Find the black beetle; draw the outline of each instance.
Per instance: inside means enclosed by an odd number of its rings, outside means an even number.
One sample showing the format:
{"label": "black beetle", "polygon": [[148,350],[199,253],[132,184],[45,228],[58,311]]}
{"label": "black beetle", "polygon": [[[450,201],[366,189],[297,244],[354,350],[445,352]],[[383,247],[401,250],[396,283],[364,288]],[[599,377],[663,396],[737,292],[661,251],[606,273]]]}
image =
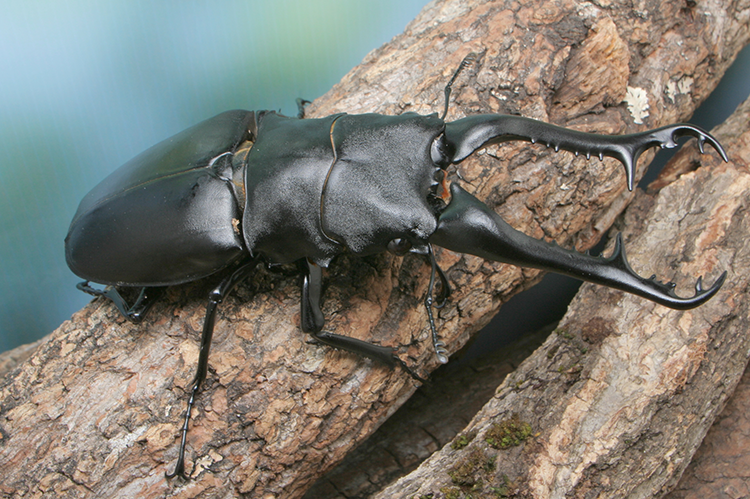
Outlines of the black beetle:
{"label": "black beetle", "polygon": [[[363,256],[388,250],[400,256],[410,252],[425,256],[432,268],[426,303],[433,344],[440,361],[447,362],[447,351],[438,338],[432,314],[435,275],[442,283],[436,306],[442,306],[450,294],[447,279],[434,260],[432,245],[493,260],[555,272],[626,291],[678,310],[696,307],[712,297],[724,282],[726,271],[706,290],[699,277],[692,298],[677,297],[673,284],[639,277],[629,266],[618,234],[613,255],[607,258],[589,256],[526,236],[510,227],[496,213],[455,183],[450,186],[450,201],[446,203],[439,191],[447,166],[459,163],[483,146],[519,139],[587,155],[615,157],[624,165],[629,189],[633,188],[635,162],[650,147],[674,147],[679,136],[697,136],[701,152],[706,141],[728,160],[720,144],[708,133],[693,125],[679,124],[625,136],[606,136],[577,132],[524,117],[492,114],[472,116],[446,123],[445,119],[452,82],[471,59],[466,58],[445,88],[445,110],[442,116],[407,113],[398,116],[338,114],[319,119],[301,119],[286,117],[271,111],[228,111],[157,144],[116,170],[84,197],[72,221],[66,240],[66,261],[73,272],[85,280],[77,288],[96,296],[106,296],[131,321],[140,322],[164,287],[197,280],[232,266],[233,270],[210,294],[201,339],[201,350],[183,426],[178,462],[172,475],[184,476],[184,451],[191,409],[206,373],[217,304],[262,261],[269,265],[297,262],[302,274],[301,329],[323,343],[401,367],[416,379],[422,381],[390,348],[323,331],[325,320],[320,307],[323,268],[344,251]],[[116,287],[141,287],[140,295],[131,307],[121,296]],[[90,286],[89,281],[108,285],[102,290]]]}

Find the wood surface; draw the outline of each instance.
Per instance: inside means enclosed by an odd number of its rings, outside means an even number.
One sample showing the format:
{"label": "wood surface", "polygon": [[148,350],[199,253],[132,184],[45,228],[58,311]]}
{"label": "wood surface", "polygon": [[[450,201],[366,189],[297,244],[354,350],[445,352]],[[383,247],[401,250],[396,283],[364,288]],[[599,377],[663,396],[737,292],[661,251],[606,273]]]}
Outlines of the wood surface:
{"label": "wood surface", "polygon": [[[747,289],[750,272],[750,222],[745,215],[750,204],[750,99],[714,134],[728,148],[729,164],[700,155],[690,146],[674,157],[668,171],[682,170],[684,174],[654,192],[641,192],[614,225],[623,232],[633,267],[651,271],[663,260],[678,262],[672,270],[684,283],[689,275],[715,275],[717,267],[730,273],[720,293],[710,302],[691,311],[673,311],[616,291],[585,284],[548,340],[499,386],[494,395],[461,433],[476,435],[470,444],[458,450],[449,444],[431,455],[418,469],[373,497],[383,498],[432,497],[490,497],[498,489],[513,497],[660,497],[674,487],[714,421],[739,383],[750,357],[750,343]],[[530,426],[530,436],[518,446],[497,450],[488,441],[494,428],[513,417]],[[482,467],[487,460],[495,463],[490,467]],[[677,292],[690,293],[688,285]]]}
{"label": "wood surface", "polygon": [[[299,331],[299,287],[292,268],[287,272],[260,271],[222,304],[217,321],[208,380],[195,408],[188,441],[189,481],[164,479],[174,464],[187,389],[193,375],[207,294],[216,279],[172,288],[141,325],[130,324],[107,302],[99,298],[73,316],[4,377],[0,386],[0,494],[11,497],[300,497],[311,484],[386,420],[418,387],[406,373],[315,344]],[[689,7],[682,3],[603,1],[488,2],[434,1],[399,36],[374,52],[307,111],[312,118],[336,112],[428,113],[442,110],[442,89],[466,53],[478,53],[478,61],[456,83],[448,120],[482,112],[519,114],[590,132],[627,133],[685,120],[714,87],[748,37],[748,1],[711,1]],[[683,199],[691,189],[676,192],[671,206],[640,201],[640,211],[658,217],[641,240],[668,226],[692,233],[679,207],[718,215],[709,235],[685,236],[658,242],[658,255],[640,247],[634,231],[627,232],[626,247],[638,273],[677,279],[681,293],[702,273],[710,283],[725,268],[731,275],[712,307],[674,317],[665,308],[598,288],[585,288],[601,302],[619,302],[634,314],[620,319],[607,315],[598,323],[571,317],[541,350],[542,362],[527,361],[499,391],[495,406],[484,408],[473,424],[514,413],[532,424],[534,440],[512,450],[528,467],[498,459],[495,473],[521,477],[533,472],[520,490],[532,495],[599,489],[597,469],[623,467],[651,440],[641,424],[646,420],[660,422],[652,431],[667,438],[672,432],[668,421],[649,419],[702,370],[704,354],[723,341],[737,316],[721,312],[745,305],[740,280],[731,274],[735,262],[728,245],[730,228],[744,229],[730,209],[739,209],[739,193],[726,210],[718,205],[723,183],[691,205]],[[613,161],[598,162],[525,144],[487,148],[458,167],[465,187],[497,210],[509,223],[528,234],[584,250],[597,242],[632,198],[619,165]],[[363,259],[339,257],[327,271],[324,305],[328,331],[394,347],[409,365],[425,376],[439,365],[429,342],[424,299],[430,270],[420,258],[382,255]],[[539,273],[441,251],[437,258],[456,292],[437,318],[440,334],[452,352],[461,348],[511,296],[539,280]],[[600,400],[604,384],[620,386],[606,374],[617,366],[634,412],[622,415],[601,413],[602,428],[590,426],[585,416]],[[627,353],[636,363],[645,348],[665,349],[650,378],[620,358]],[[663,467],[647,476],[651,489],[670,483],[679,466],[662,458]],[[683,328],[674,334],[689,343],[679,347],[648,329],[633,330],[639,324]],[[731,386],[724,365],[711,367],[716,386]],[[583,428],[596,429],[591,440],[565,440]],[[638,398],[638,376],[643,376],[645,399]],[[598,335],[584,332],[587,324],[600,324]],[[637,444],[625,445],[620,428]],[[660,391],[659,405],[650,397]],[[686,236],[694,246],[682,246]]]}

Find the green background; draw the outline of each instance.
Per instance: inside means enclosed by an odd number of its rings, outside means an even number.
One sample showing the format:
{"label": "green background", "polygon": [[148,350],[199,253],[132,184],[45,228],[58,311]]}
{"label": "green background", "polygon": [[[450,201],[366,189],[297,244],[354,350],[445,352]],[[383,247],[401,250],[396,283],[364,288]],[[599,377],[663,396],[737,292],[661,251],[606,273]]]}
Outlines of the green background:
{"label": "green background", "polygon": [[322,95],[369,52],[396,36],[417,15],[427,0],[187,1],[1,1],[0,6],[0,352],[45,336],[91,299],[74,288],[78,280],[65,265],[63,240],[80,199],[112,170],[150,146],[190,126],[229,109],[274,109],[295,116],[297,96],[311,100]]}
{"label": "green background", "polygon": [[[426,4],[426,0],[138,1],[0,1],[0,352],[46,335],[91,299],[73,287],[79,280],[65,266],[63,240],[80,199],[112,170],[152,145],[196,123],[229,109],[276,109],[287,115],[296,114],[296,97],[312,100],[325,92],[368,53],[401,32]],[[510,336],[540,327],[564,312],[567,300],[578,286],[566,278],[547,276],[545,283],[515,298],[493,322],[495,329],[471,347],[479,353]],[[691,121],[709,128],[721,122],[750,91],[750,50],[744,50],[717,90]]]}

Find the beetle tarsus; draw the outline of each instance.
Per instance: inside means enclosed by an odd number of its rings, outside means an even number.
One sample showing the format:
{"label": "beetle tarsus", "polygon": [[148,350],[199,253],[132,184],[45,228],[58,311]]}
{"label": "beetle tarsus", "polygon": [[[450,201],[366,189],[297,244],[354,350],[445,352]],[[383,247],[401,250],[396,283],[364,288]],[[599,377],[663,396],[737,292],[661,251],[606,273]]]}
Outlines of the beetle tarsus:
{"label": "beetle tarsus", "polygon": [[431,337],[436,356],[441,364],[446,364],[449,360],[449,353],[445,347],[445,343],[440,340],[435,323],[432,311],[433,303],[433,298],[429,294],[425,300],[425,306],[428,317],[428,322],[431,333]]}
{"label": "beetle tarsus", "polygon": [[[428,250],[427,257],[431,267],[431,271],[426,298],[424,302],[428,317],[428,322],[431,333],[432,342],[437,358],[441,364],[446,364],[449,360],[449,353],[445,347],[445,343],[440,340],[435,323],[432,310],[433,306],[439,309],[444,306],[450,294],[450,288],[444,273],[437,263],[434,254],[431,243],[427,245]],[[436,274],[438,274],[441,282],[441,291],[437,303],[434,302],[433,296]]]}
{"label": "beetle tarsus", "polygon": [[477,56],[474,52],[470,52],[462,61],[447,84],[444,89],[444,109],[440,119],[444,120],[448,112],[449,102],[453,84],[462,71],[476,62]]}
{"label": "beetle tarsus", "polygon": [[169,479],[178,476],[187,480],[188,476],[185,471],[185,453],[187,434],[189,426],[189,422],[196,395],[200,385],[196,383],[194,383],[191,393],[181,432],[181,440],[177,462],[174,469],[171,473],[165,471],[165,477]]}
{"label": "beetle tarsus", "polygon": [[296,104],[298,109],[298,113],[297,117],[300,119],[304,119],[305,117],[305,111],[306,105],[310,104],[312,102],[305,99],[299,98],[296,99]]}

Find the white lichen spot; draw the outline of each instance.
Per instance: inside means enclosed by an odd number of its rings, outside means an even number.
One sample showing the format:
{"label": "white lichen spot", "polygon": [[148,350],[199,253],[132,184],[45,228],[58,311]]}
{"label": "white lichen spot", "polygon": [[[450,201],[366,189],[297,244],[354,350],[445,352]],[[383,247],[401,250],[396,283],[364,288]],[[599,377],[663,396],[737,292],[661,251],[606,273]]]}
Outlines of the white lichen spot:
{"label": "white lichen spot", "polygon": [[691,77],[683,77],[678,81],[670,80],[667,84],[665,91],[667,98],[673,103],[675,102],[675,98],[679,95],[685,94],[689,94],[692,90],[692,88],[695,80]]}
{"label": "white lichen spot", "polygon": [[667,98],[668,98],[670,102],[674,103],[674,99],[677,94],[677,84],[675,81],[671,80],[667,83],[667,85],[665,90],[665,94]]}
{"label": "white lichen spot", "polygon": [[649,116],[648,109],[649,109],[648,96],[647,92],[643,89],[638,87],[632,87],[628,86],[626,96],[624,100],[626,102],[629,111],[634,120],[634,124],[643,124],[643,119]]}
{"label": "white lichen spot", "polygon": [[678,83],[678,90],[680,94],[687,94],[691,92],[693,86],[694,80],[692,77],[683,77]]}

